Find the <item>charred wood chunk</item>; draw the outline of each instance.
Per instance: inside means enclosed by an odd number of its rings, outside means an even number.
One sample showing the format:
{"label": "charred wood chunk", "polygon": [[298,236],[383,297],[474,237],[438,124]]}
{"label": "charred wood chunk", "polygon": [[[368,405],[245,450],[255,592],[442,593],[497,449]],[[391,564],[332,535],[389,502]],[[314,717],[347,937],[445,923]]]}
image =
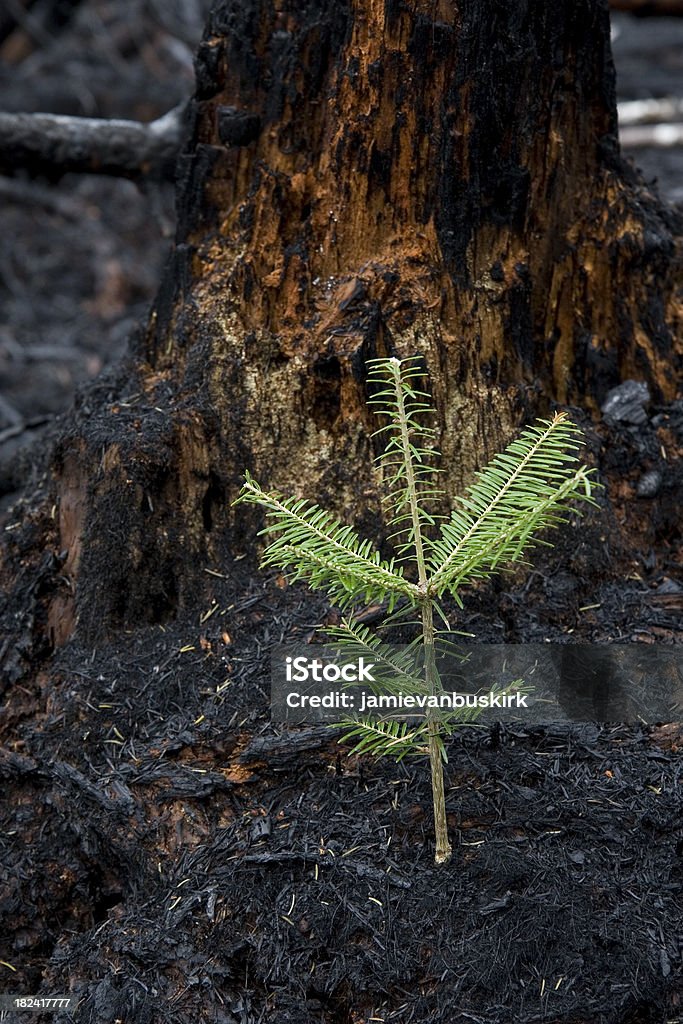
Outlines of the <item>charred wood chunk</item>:
{"label": "charred wood chunk", "polygon": [[646,383],[633,380],[627,380],[609,391],[606,398],[601,407],[602,412],[606,420],[613,423],[620,422],[633,425],[641,425],[647,422],[647,414],[644,407],[650,402],[650,392]]}
{"label": "charred wood chunk", "polygon": [[639,479],[636,492],[638,497],[643,498],[652,498],[656,497],[660,490],[662,482],[662,473],[655,468],[644,473]]}
{"label": "charred wood chunk", "polygon": [[195,74],[197,95],[198,99],[209,99],[221,90],[220,71],[221,61],[224,55],[224,47],[213,42],[203,41],[198,48],[195,59]]}
{"label": "charred wood chunk", "polygon": [[217,108],[217,124],[220,141],[226,146],[246,146],[257,138],[261,129],[261,121],[259,115],[230,106],[222,106]]}

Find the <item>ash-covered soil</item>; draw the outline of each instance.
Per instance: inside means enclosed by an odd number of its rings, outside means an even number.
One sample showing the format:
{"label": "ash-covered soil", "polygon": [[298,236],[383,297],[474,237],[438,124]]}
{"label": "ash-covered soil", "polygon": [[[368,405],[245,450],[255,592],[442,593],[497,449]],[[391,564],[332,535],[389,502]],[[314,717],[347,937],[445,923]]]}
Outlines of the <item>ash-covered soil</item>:
{"label": "ash-covered soil", "polygon": [[[379,763],[351,756],[326,726],[287,730],[269,722],[270,654],[277,644],[317,642],[316,626],[334,621],[334,610],[300,586],[257,573],[247,552],[242,560],[204,567],[211,584],[205,606],[173,623],[117,635],[110,644],[88,649],[73,642],[56,652],[31,643],[42,605],[59,584],[59,563],[25,569],[33,610],[7,662],[0,741],[0,767],[6,800],[1,814],[0,959],[5,965],[4,991],[73,995],[74,1007],[59,1019],[96,1023],[113,1021],[338,1024],[383,1020],[420,1024],[535,1022],[571,1024],[661,1024],[679,1019],[682,994],[683,835],[680,724],[628,727],[612,723],[462,730],[449,745],[446,800],[455,856],[445,868],[434,868],[429,772],[425,762]],[[452,610],[451,624],[485,641],[575,640],[681,644],[683,601],[680,568],[680,473],[683,424],[678,406],[650,412],[645,424],[604,423],[589,434],[590,454],[607,486],[598,508],[565,527],[533,565],[464,594],[464,611]],[[27,558],[43,525],[28,516],[11,531],[15,564]],[[638,499],[642,478],[659,458],[664,466],[657,495]],[[12,609],[5,605],[1,618],[10,633]]]}
{"label": "ash-covered soil", "polygon": [[215,584],[216,614],[140,634],[97,651],[69,648],[36,680],[9,692],[0,767],[8,802],[2,816],[2,915],[5,923],[0,958],[14,967],[11,991],[71,994],[77,1007],[59,1019],[78,1021],[195,1021],[348,1024],[376,1019],[401,1022],[502,1021],[649,1022],[677,1019],[681,997],[681,897],[683,881],[683,823],[680,785],[682,736],[678,728],[630,728],[614,725],[466,730],[449,745],[447,808],[455,852],[450,864],[437,870],[433,863],[429,778],[425,763],[377,763],[349,756],[325,726],[287,731],[269,724],[267,713],[269,651],[282,640],[305,642],[329,610],[300,590],[226,573]]}

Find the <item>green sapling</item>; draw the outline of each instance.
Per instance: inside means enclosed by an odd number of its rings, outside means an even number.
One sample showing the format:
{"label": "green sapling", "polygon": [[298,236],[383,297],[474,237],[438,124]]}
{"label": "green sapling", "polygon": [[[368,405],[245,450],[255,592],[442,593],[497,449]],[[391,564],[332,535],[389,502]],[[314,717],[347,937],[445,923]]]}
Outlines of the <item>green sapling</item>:
{"label": "green sapling", "polygon": [[[340,626],[328,632],[348,650],[366,650],[384,669],[387,689],[400,686],[403,692],[438,695],[442,690],[437,661],[435,615],[448,624],[440,603],[447,593],[462,607],[460,588],[516,562],[538,540],[539,531],[563,523],[572,498],[591,501],[592,471],[579,464],[580,431],[563,412],[529,427],[481,471],[447,518],[433,511],[443,494],[435,485],[435,429],[427,424],[432,411],[428,396],[414,385],[424,374],[417,359],[371,359],[367,384],[375,390],[370,402],[385,422],[376,433],[386,441],[376,461],[383,477],[385,514],[396,556],[384,560],[370,540],[360,538],[353,528],[310,501],[263,490],[248,472],[236,503],[247,502],[264,508],[268,523],[261,532],[268,540],[262,563],[286,571],[291,581],[303,579],[314,589],[323,590],[344,615]],[[468,716],[462,712],[430,709],[418,725],[368,718],[346,722],[346,738],[355,740],[355,751],[402,757],[409,753],[427,753],[430,761],[436,842],[435,862],[444,863],[450,859],[444,788],[445,737]],[[354,612],[370,602],[386,602],[390,615],[397,607],[418,613],[421,633],[405,653],[389,647],[356,620]]]}

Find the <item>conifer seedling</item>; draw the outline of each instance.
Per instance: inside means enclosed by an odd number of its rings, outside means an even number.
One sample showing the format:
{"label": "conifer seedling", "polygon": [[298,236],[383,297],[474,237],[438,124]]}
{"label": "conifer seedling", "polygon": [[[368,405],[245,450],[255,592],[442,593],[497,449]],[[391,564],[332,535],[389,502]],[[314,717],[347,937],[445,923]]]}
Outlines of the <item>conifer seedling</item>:
{"label": "conifer seedling", "polygon": [[[384,422],[376,433],[385,443],[376,461],[383,478],[385,514],[395,555],[387,561],[368,539],[311,501],[262,489],[248,472],[236,503],[247,502],[264,508],[268,523],[261,532],[268,539],[261,565],[282,569],[292,581],[304,579],[312,589],[322,590],[344,615],[340,626],[328,631],[348,651],[368,651],[384,669],[385,686],[415,693],[438,695],[442,690],[437,660],[435,616],[448,624],[440,602],[449,593],[461,608],[463,586],[487,577],[519,560],[539,539],[539,532],[565,521],[573,498],[591,502],[592,471],[581,465],[577,453],[583,443],[579,429],[563,412],[528,427],[483,469],[446,518],[435,511],[444,494],[435,485],[435,429],[428,424],[433,412],[428,395],[416,387],[424,372],[418,359],[372,359],[368,364],[369,401]],[[469,716],[461,710],[429,710],[419,724],[368,718],[347,721],[345,739],[353,739],[355,752],[400,758],[410,753],[427,753],[430,760],[436,843],[435,861],[440,864],[450,860],[444,789],[445,738]],[[386,603],[389,615],[411,610],[419,617],[420,631],[414,642],[404,650],[390,647],[357,620],[357,610],[371,602]]]}

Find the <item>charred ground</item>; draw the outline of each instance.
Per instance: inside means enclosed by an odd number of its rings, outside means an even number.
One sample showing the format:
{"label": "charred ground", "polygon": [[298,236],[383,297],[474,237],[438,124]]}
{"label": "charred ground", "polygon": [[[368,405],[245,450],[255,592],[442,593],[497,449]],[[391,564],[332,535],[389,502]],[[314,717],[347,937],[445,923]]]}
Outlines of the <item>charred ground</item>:
{"label": "charred ground", "polygon": [[[285,731],[268,721],[269,651],[282,641],[311,642],[334,611],[299,587],[259,575],[248,557],[225,565],[205,565],[211,596],[195,615],[120,634],[95,648],[72,642],[56,652],[34,646],[42,610],[59,584],[59,560],[24,567],[30,617],[5,682],[0,769],[7,799],[3,813],[4,935],[0,958],[14,968],[5,990],[74,994],[78,1021],[354,1022],[374,1018],[404,1022],[478,1021],[651,1022],[677,1019],[681,997],[680,903],[683,874],[680,780],[682,738],[677,727],[630,729],[615,725],[465,730],[450,747],[447,806],[457,852],[447,869],[433,867],[428,772],[423,764],[378,764],[350,757],[325,727]],[[562,531],[554,548],[542,551],[530,573],[520,572],[473,591],[453,624],[485,641],[581,640],[679,643],[683,590],[680,583],[680,489],[681,409],[677,406],[651,412],[645,424],[605,423],[589,433],[590,451],[607,486],[600,508]],[[36,533],[51,525],[27,515],[10,532],[17,565],[36,549]],[[661,473],[657,496],[637,498],[638,486],[654,467]]]}

